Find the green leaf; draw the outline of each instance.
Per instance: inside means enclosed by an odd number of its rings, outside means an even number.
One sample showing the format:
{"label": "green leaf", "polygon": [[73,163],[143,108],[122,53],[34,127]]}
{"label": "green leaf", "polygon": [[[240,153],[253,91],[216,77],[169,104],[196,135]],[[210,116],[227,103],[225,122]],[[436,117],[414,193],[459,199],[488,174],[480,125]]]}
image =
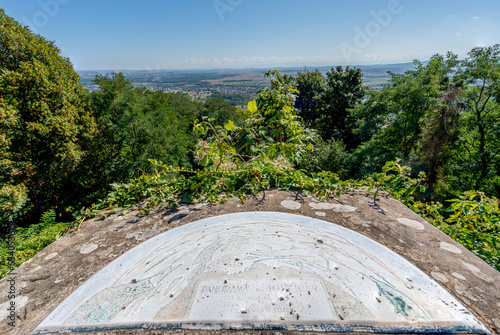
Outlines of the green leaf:
{"label": "green leaf", "polygon": [[225,126],[224,124],[224,128],[228,131],[232,131],[237,128],[235,126],[233,122],[234,121],[229,120]]}
{"label": "green leaf", "polygon": [[257,105],[255,100],[251,101],[247,104],[249,110],[252,114],[253,113],[257,112]]}
{"label": "green leaf", "polygon": [[191,190],[194,190],[200,187],[201,187],[201,183],[196,183],[191,186]]}
{"label": "green leaf", "polygon": [[208,154],[204,156],[200,163],[201,165],[206,166],[209,164],[210,160],[210,158]]}
{"label": "green leaf", "polygon": [[131,199],[127,199],[124,203],[123,206],[127,207],[130,206],[134,205],[136,202],[134,198],[129,198]]}

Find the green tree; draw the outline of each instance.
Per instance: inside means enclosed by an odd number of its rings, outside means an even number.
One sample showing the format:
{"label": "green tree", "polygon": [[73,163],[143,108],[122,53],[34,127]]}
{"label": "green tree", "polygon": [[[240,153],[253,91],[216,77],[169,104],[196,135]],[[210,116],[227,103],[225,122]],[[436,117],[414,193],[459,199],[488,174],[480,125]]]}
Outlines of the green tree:
{"label": "green tree", "polygon": [[370,91],[369,96],[365,102],[357,105],[351,112],[351,117],[355,118],[357,127],[356,132],[365,142],[356,149],[356,154],[363,173],[373,172],[380,169],[386,161],[400,159],[411,166],[422,165],[426,170],[430,166],[434,177],[438,168],[444,164],[443,157],[444,149],[452,140],[459,108],[460,97],[459,88],[451,83],[454,69],[457,63],[456,55],[450,53],[445,57],[435,54],[427,65],[417,60],[413,61],[415,68],[400,74],[391,73],[390,85],[385,86],[379,91]]}
{"label": "green tree", "polygon": [[[121,155],[130,166],[130,172],[136,176],[141,170],[149,173],[152,169],[149,159],[159,160],[169,165],[180,166],[189,166],[188,151],[194,146],[193,137],[190,133],[190,128],[194,118],[186,119],[186,116],[176,112],[174,107],[169,103],[168,95],[162,92],[137,88],[118,97],[111,107],[116,109],[121,117],[117,123],[119,127],[119,134],[121,142]],[[187,102],[191,104],[191,100],[186,98]]]}
{"label": "green tree", "polygon": [[17,217],[27,210],[32,214],[41,214],[49,207],[58,205],[65,191],[64,187],[71,172],[75,170],[85,154],[82,145],[91,138],[95,127],[87,100],[86,92],[80,84],[80,78],[73,69],[69,59],[61,56],[60,51],[53,43],[32,32],[8,16],[0,8],[0,128],[5,131],[2,136],[1,162],[2,176],[0,177],[1,201],[9,198],[18,204],[11,207],[14,212],[9,217]]}
{"label": "green tree", "polygon": [[15,127],[19,120],[18,116],[11,108],[7,106],[3,100],[0,100],[0,172],[0,228],[7,229],[6,224],[17,216],[23,213],[25,204],[29,201],[25,183],[18,176],[19,172],[18,163],[12,160],[12,154],[9,149],[15,132]]}
{"label": "green tree", "polygon": [[294,78],[287,75],[281,75],[278,70],[265,71],[265,76],[271,78],[271,87],[266,87],[259,91],[259,96],[255,104],[249,103],[251,115],[248,127],[248,132],[243,134],[244,144],[249,156],[252,156],[259,152],[264,153],[269,157],[273,159],[281,155],[287,158],[291,163],[298,163],[305,152],[312,149],[312,144],[317,136],[316,133],[303,125],[300,117],[295,110],[294,105],[298,92],[294,85]]}
{"label": "green tree", "polygon": [[84,179],[95,183],[90,189],[98,190],[98,185],[108,185],[114,182],[124,181],[143,172],[152,172],[154,168],[148,159],[155,159],[174,166],[189,166],[191,159],[189,155],[194,146],[196,138],[191,131],[192,125],[202,104],[179,94],[168,94],[143,88],[134,88],[131,82],[121,73],[96,76],[94,81],[100,88],[90,94],[99,130],[96,141],[92,142],[87,163],[89,171],[93,171],[92,177]]}
{"label": "green tree", "polygon": [[462,130],[461,143],[464,147],[468,163],[479,171],[474,174],[473,189],[478,190],[498,173],[498,164],[500,149],[500,43],[489,47],[480,47],[472,49],[468,54],[468,58],[462,61],[458,75],[460,79],[464,80],[468,87],[465,93],[464,111],[461,122]]}
{"label": "green tree", "polygon": [[295,107],[300,111],[299,114],[308,127],[317,127],[319,126],[318,122],[321,118],[324,106],[324,96],[326,93],[326,79],[318,69],[311,71],[305,70],[299,71],[295,80],[296,82],[296,87],[299,92],[298,96],[295,102]]}
{"label": "green tree", "polygon": [[304,170],[311,174],[327,171],[337,174],[342,180],[349,179],[348,170],[349,170],[350,156],[346,150],[344,142],[333,140],[333,139],[326,142],[321,140],[316,142],[312,151],[307,151],[297,168],[303,169]]}
{"label": "green tree", "polygon": [[242,126],[247,116],[243,112],[243,111],[233,106],[220,97],[214,97],[216,98],[211,98],[205,101],[200,109],[198,117],[200,119],[204,116],[214,119],[214,124],[222,126],[226,124],[230,119],[235,125]]}
{"label": "green tree", "polygon": [[112,73],[104,75],[96,75],[93,81],[94,84],[99,86],[99,90],[93,91],[91,95],[92,106],[94,112],[97,117],[101,117],[105,116],[109,118],[116,117],[111,109],[111,105],[118,95],[122,92],[133,89],[133,85],[131,81],[126,78],[123,73]]}
{"label": "green tree", "polygon": [[340,140],[344,142],[349,150],[356,147],[359,141],[353,132],[355,125],[348,111],[352,108],[364,98],[366,92],[366,88],[363,84],[363,72],[358,68],[350,68],[348,65],[344,70],[341,66],[337,66],[326,73],[326,78],[317,70],[311,72],[306,70],[300,71],[295,79],[296,85],[299,92],[295,107],[299,109],[299,114],[304,120],[308,126],[317,129],[325,141],[331,139]]}
{"label": "green tree", "polygon": [[327,87],[326,93],[324,97],[325,103],[325,110],[320,121],[322,126],[321,131],[323,139],[327,140],[332,138],[341,139],[346,145],[348,149],[354,148],[359,142],[353,133],[354,125],[351,119],[348,111],[352,108],[364,98],[366,92],[366,88],[363,84],[363,74],[360,68],[350,68],[348,65],[344,70],[341,66],[337,66],[326,73]]}
{"label": "green tree", "polygon": [[421,131],[421,126],[420,122],[423,118],[429,105],[428,96],[418,77],[414,71],[408,71],[404,74],[397,74],[391,73],[391,85],[385,86],[379,91],[371,91],[370,96],[365,103],[357,105],[351,112],[351,116],[355,119],[358,127],[356,132],[368,140],[356,148],[355,154],[358,158],[358,164],[362,174],[369,173],[380,170],[385,162],[394,160],[398,158],[407,163],[416,150]]}
{"label": "green tree", "polygon": [[437,180],[438,174],[444,173],[444,169],[451,157],[453,148],[458,136],[459,117],[462,110],[463,87],[463,82],[460,80],[454,82],[453,77],[459,62],[457,55],[449,52],[446,57],[439,55],[434,55],[427,66],[419,65],[419,70],[423,79],[421,83],[427,87],[428,95],[430,99],[435,98],[431,102],[421,123],[421,137],[419,143],[419,147],[422,158],[428,167],[428,182],[429,186],[433,186]]}

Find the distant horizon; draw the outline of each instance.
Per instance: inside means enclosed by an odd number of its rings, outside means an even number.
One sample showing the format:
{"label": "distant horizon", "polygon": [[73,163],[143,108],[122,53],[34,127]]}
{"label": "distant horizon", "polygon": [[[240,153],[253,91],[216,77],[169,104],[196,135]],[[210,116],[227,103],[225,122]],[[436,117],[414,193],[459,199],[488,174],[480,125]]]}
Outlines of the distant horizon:
{"label": "distant horizon", "polygon": [[[75,69],[75,71],[80,72],[110,72],[133,71],[145,71],[149,72],[160,71],[185,72],[196,71],[217,71],[240,70],[264,70],[272,68],[275,69],[290,69],[290,70],[307,68],[308,69],[331,68],[338,66],[342,66],[344,68],[348,66],[351,67],[369,67],[397,65],[408,65],[413,64],[413,61],[409,61],[407,62],[384,63],[364,64],[354,64],[342,65],[338,64],[332,65],[325,65],[311,66],[307,65],[303,66],[272,66],[250,67],[216,68],[206,68],[172,69],[103,69]],[[430,60],[425,60],[419,60],[425,64]]]}

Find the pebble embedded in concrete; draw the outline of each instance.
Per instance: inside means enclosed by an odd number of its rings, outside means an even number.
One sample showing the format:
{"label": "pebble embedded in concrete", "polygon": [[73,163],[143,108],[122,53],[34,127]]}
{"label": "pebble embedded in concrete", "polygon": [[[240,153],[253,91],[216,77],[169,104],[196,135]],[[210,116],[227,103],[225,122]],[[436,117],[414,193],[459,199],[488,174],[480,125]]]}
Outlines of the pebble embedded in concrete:
{"label": "pebble embedded in concrete", "polygon": [[436,272],[431,272],[431,276],[435,279],[441,282],[445,283],[449,281],[447,277],[444,274]]}
{"label": "pebble embedded in concrete", "polygon": [[342,213],[353,212],[357,210],[357,208],[352,206],[347,205],[333,204],[332,203],[333,207],[333,211]]}
{"label": "pebble embedded in concrete", "polygon": [[334,204],[329,203],[317,202],[310,202],[309,205],[311,208],[316,209],[321,209],[326,210],[334,208]]}
{"label": "pebble embedded in concrete", "polygon": [[287,209],[294,210],[300,209],[301,205],[299,202],[291,200],[285,200],[281,202],[281,206],[282,206]]}
{"label": "pebble embedded in concrete", "polygon": [[473,272],[474,275],[479,278],[487,282],[491,283],[495,280],[489,276],[481,272]]}
{"label": "pebble embedded in concrete", "polygon": [[423,230],[425,229],[424,225],[420,222],[418,221],[405,218],[398,218],[397,221],[406,226],[413,228],[417,230]]}
{"label": "pebble embedded in concrete", "polygon": [[496,318],[494,319],[493,320],[496,326],[500,329],[500,319]]}
{"label": "pebble embedded in concrete", "polygon": [[454,272],[453,271],[452,276],[455,276],[453,277],[457,278],[461,280],[466,280],[466,278],[462,275],[458,273]]}
{"label": "pebble embedded in concrete", "polygon": [[453,253],[458,254],[462,254],[462,252],[459,248],[452,244],[445,242],[440,242],[440,248]]}
{"label": "pebble embedded in concrete", "polygon": [[32,273],[36,272],[41,269],[43,268],[40,266],[36,266],[35,268],[30,271],[30,273]]}
{"label": "pebble embedded in concrete", "polygon": [[52,253],[45,257],[44,260],[49,260],[57,256],[57,254],[59,253],[56,252]]}
{"label": "pebble embedded in concrete", "polygon": [[480,269],[475,266],[471,264],[466,262],[462,262],[464,266],[468,269],[473,272],[480,272]]}
{"label": "pebble embedded in concrete", "polygon": [[92,244],[87,244],[81,247],[80,249],[80,253],[83,254],[88,254],[92,252],[98,248],[98,245],[96,244],[90,243]]}

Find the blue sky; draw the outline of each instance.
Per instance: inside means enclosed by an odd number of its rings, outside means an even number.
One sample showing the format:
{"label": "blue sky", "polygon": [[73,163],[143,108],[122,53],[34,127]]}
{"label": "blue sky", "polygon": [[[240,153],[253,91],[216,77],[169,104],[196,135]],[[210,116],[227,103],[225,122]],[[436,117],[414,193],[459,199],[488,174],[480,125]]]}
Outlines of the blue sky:
{"label": "blue sky", "polygon": [[176,69],[209,68],[242,68],[246,67],[358,65],[407,62],[415,59],[426,60],[433,54],[452,51],[463,57],[472,47],[500,44],[500,0],[254,0],[119,0],[0,0],[0,8],[19,22],[27,25],[35,32],[55,42],[65,56],[70,58],[77,70]]}

